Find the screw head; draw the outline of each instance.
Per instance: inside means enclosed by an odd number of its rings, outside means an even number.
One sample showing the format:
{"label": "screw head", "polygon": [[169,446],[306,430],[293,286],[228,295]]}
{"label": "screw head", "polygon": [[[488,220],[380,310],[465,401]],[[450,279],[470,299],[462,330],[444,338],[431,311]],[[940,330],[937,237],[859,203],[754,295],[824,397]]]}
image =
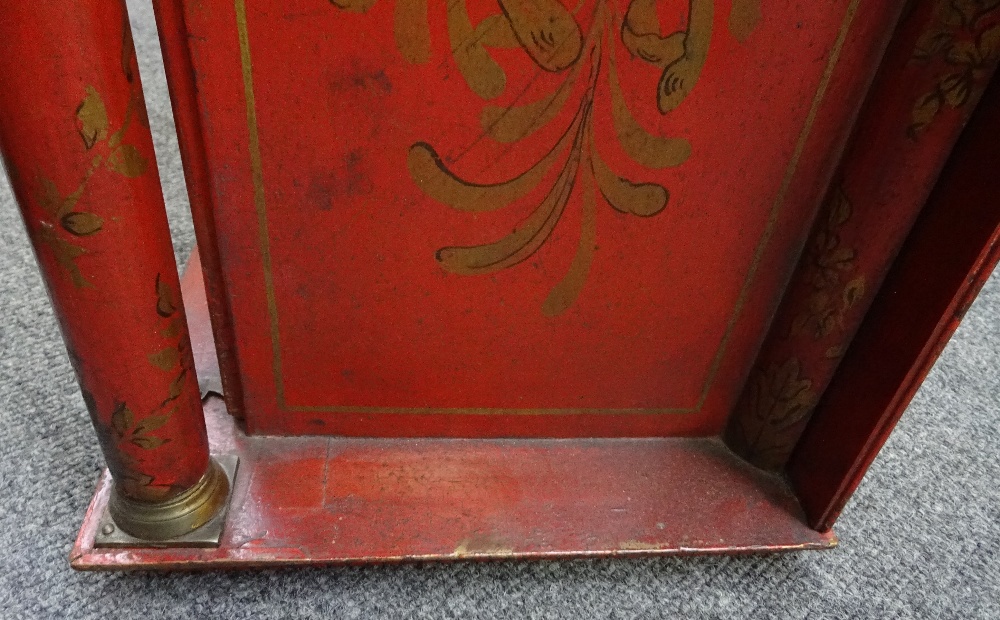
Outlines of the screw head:
{"label": "screw head", "polygon": [[104,536],[109,536],[114,533],[115,527],[112,523],[107,523],[102,527],[101,532]]}

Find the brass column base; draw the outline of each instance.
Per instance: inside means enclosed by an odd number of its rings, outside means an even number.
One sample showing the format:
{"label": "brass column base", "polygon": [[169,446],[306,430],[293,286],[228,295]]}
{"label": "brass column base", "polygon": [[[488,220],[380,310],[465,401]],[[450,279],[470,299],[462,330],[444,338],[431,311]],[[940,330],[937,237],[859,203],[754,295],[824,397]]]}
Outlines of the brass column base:
{"label": "brass column base", "polygon": [[237,456],[226,455],[210,458],[208,471],[197,484],[179,496],[161,504],[140,503],[123,497],[113,490],[101,519],[95,542],[97,547],[141,547],[154,546],[207,547],[218,546],[234,484],[238,461]]}

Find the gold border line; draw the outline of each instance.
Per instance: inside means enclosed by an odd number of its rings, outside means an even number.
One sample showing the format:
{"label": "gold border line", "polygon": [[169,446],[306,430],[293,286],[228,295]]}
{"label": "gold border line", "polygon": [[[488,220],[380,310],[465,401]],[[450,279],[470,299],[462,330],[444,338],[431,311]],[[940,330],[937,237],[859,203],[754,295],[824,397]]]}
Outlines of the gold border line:
{"label": "gold border line", "polygon": [[264,271],[264,278],[272,346],[272,372],[275,380],[276,396],[279,407],[284,408],[285,402],[279,334],[278,310],[274,289],[263,176],[252,71],[252,66],[246,17],[245,0],[235,0],[235,9],[240,48],[242,69],[249,135],[249,150],[252,175],[255,211],[257,216],[259,241]]}
{"label": "gold border line", "polygon": [[253,83],[252,64],[244,0],[234,0],[247,112],[250,160],[254,190],[254,202],[258,223],[259,241],[262,258],[272,350],[272,372],[274,376],[277,402],[280,409],[288,411],[318,412],[431,414],[436,413],[475,415],[574,415],[586,414],[609,415],[677,414],[699,412],[704,405],[720,367],[736,324],[749,297],[750,289],[771,238],[814,123],[838,62],[861,0],[852,0],[847,10],[796,144],[778,193],[772,205],[763,234],[758,242],[746,277],[710,368],[696,406],[692,408],[511,408],[482,408],[337,406],[311,406],[289,405],[285,402],[280,345],[277,302],[274,290],[262,165]]}
{"label": "gold border line", "polygon": [[843,48],[849,30],[859,7],[860,0],[852,0],[841,26],[822,75],[820,83],[806,118],[803,130],[800,134],[778,193],[772,206],[765,229],[756,249],[747,275],[717,352],[695,409],[700,411],[706,400],[711,386],[719,369],[736,323],[749,296],[750,288],[754,280],[765,250],[772,236],[789,189],[815,120]]}

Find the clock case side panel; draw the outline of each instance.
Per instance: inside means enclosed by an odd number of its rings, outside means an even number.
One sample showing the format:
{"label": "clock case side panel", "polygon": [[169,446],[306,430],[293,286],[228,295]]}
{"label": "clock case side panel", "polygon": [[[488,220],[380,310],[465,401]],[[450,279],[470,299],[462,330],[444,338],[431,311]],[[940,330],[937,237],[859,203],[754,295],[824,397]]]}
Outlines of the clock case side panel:
{"label": "clock case side panel", "polygon": [[786,471],[806,513],[810,526],[821,531],[829,530],[843,508],[1000,258],[1000,178],[994,169],[1000,153],[995,137],[1000,135],[1000,80],[994,78],[958,143],[844,359],[790,459]]}
{"label": "clock case side panel", "polygon": [[220,259],[209,168],[200,118],[194,67],[188,46],[188,31],[184,15],[184,0],[152,0],[170,95],[196,236],[201,270],[203,275],[214,344],[208,343],[204,347],[195,342],[195,355],[217,355],[218,364],[211,360],[199,361],[199,374],[202,392],[221,391],[229,413],[238,419],[243,419],[244,401],[232,321],[232,312]]}
{"label": "clock case side panel", "polygon": [[[154,4],[175,115],[204,274],[214,337],[218,351],[218,362],[227,407],[237,418],[244,419],[245,404],[242,392],[242,380],[246,375],[241,373],[233,322],[233,310],[221,262],[213,194],[203,129],[198,108],[202,104],[196,83],[194,64],[185,17],[186,0],[155,0]],[[881,22],[858,23],[848,34],[853,43],[868,37],[864,42],[865,51],[855,53],[856,58],[863,58],[860,79],[856,79],[850,88],[833,88],[846,80],[842,68],[838,70],[823,106],[828,109],[837,105],[848,106],[851,111],[845,115],[850,127],[854,123],[884,49],[892,35],[890,25],[903,2],[890,0],[884,30]],[[828,147],[826,153],[819,153],[815,143],[809,143],[804,159],[811,157],[822,161],[813,165],[821,170],[817,187],[806,190],[809,204],[815,205],[836,166],[850,132],[848,126]],[[796,259],[780,265],[780,280],[786,283],[795,267]],[[797,241],[793,257],[802,249],[803,238]],[[250,427],[254,426],[252,417],[245,422]],[[779,295],[774,304],[783,303]]]}
{"label": "clock case side panel", "polygon": [[[826,390],[838,372],[845,355],[916,220],[1000,59],[1000,7],[966,20],[948,1],[911,3],[899,22],[807,243],[725,432],[726,443],[736,452],[760,468],[782,471]],[[963,62],[958,52],[975,45],[982,53]]]}

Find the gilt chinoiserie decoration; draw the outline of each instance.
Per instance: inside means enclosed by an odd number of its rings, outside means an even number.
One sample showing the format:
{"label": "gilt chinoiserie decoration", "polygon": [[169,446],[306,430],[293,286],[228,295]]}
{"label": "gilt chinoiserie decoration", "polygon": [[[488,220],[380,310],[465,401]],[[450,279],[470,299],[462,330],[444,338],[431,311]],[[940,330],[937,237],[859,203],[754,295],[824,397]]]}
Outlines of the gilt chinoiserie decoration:
{"label": "gilt chinoiserie decoration", "polygon": [[[869,95],[870,106],[882,111],[858,122],[858,138],[848,151],[823,205],[809,241],[726,433],[731,447],[757,465],[775,470],[783,468],[874,299],[892,259],[905,239],[939,172],[942,160],[935,155],[950,148],[980,96],[1000,57],[1000,2],[943,0],[912,4],[905,13],[882,67],[899,73],[899,79],[878,81]],[[886,162],[884,150],[872,148],[871,144],[892,144],[893,157]]]}
{"label": "gilt chinoiserie decoration", "polygon": [[[5,8],[0,27],[7,49],[0,64],[0,148],[55,309],[83,395],[116,487],[108,500],[109,527],[129,535],[162,542],[204,525],[221,509],[229,491],[229,480],[210,456],[189,338],[158,179],[153,162],[153,150],[128,19],[124,7],[112,2],[79,3],[72,13],[22,3]],[[107,43],[80,55],[65,51],[62,38],[95,37]],[[20,23],[38,24],[39,36],[29,36]]]}
{"label": "gilt chinoiserie decoration", "polygon": [[[431,436],[633,436],[713,433],[722,428],[798,245],[849,125],[850,107],[830,102],[858,91],[865,75],[848,69],[879,52],[876,38],[848,45],[859,4],[849,1],[814,16],[798,5],[768,12],[756,2],[550,2],[233,3],[232,11],[186,9],[201,105],[234,110],[225,127],[202,136],[212,160],[211,228],[221,272],[256,265],[252,278],[226,278],[224,298],[232,305],[222,375],[244,391],[232,405],[255,433],[320,434]],[[278,65],[292,55],[303,60],[290,72]],[[799,53],[805,49],[823,50],[812,62]]]}
{"label": "gilt chinoiserie decoration", "polygon": [[[961,175],[981,170],[988,144],[974,137],[998,122],[980,107],[1000,56],[1000,12],[993,0],[835,0],[822,4],[779,0],[153,0],[199,245],[182,280],[176,276],[127,14],[123,2],[37,0],[0,13],[0,147],[108,465],[70,558],[75,568],[176,568],[506,557],[541,558],[830,548],[830,526],[967,302],[993,265],[999,216],[980,194],[961,201]],[[913,284],[919,268],[936,273],[931,283]],[[928,304],[901,304],[926,287]]]}
{"label": "gilt chinoiserie decoration", "polygon": [[[457,210],[474,213],[506,208],[538,186],[557,160],[563,160],[554,179],[532,212],[513,232],[494,242],[476,246],[447,246],[435,253],[444,270],[473,276],[511,267],[526,261],[546,242],[567,207],[574,187],[580,185],[581,227],[579,245],[568,271],[549,293],[541,307],[546,315],[558,315],[573,303],[585,283],[597,243],[595,194],[599,192],[604,203],[620,212],[641,217],[655,216],[667,206],[669,191],[660,184],[626,179],[613,172],[600,156],[594,135],[594,98],[598,80],[604,80],[610,92],[611,123],[621,146],[631,159],[643,167],[656,170],[681,165],[691,154],[688,140],[653,136],[636,121],[624,99],[615,64],[615,42],[608,38],[619,36],[630,54],[662,71],[656,92],[656,105],[662,115],[676,108],[694,87],[708,52],[713,20],[712,1],[692,1],[684,30],[661,36],[655,0],[633,0],[622,16],[614,13],[610,2],[597,2],[590,10],[588,31],[583,33],[575,15],[556,0],[499,3],[502,12],[485,18],[473,33],[463,2],[449,4],[449,28],[456,61],[471,90],[489,101],[504,92],[505,74],[485,50],[490,46],[522,49],[543,71],[564,74],[554,91],[538,100],[504,107],[487,105],[479,116],[485,136],[502,143],[516,145],[550,122],[567,106],[574,110],[568,125],[548,152],[529,168],[499,182],[477,183],[461,178],[448,168],[431,144],[423,142],[411,145],[407,161],[412,178],[428,196]],[[407,58],[428,56],[425,49],[418,54],[403,53]],[[747,35],[748,24],[737,23],[741,35]],[[401,45],[410,38],[397,35]],[[652,92],[646,102],[653,104]]]}

